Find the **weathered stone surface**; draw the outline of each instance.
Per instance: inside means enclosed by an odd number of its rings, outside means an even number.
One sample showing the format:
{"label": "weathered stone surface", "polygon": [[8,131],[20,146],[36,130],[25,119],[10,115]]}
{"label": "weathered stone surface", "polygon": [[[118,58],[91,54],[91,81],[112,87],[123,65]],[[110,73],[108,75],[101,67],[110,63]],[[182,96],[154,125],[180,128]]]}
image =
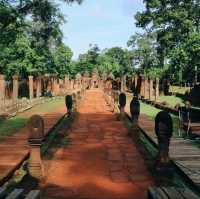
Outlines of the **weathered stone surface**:
{"label": "weathered stone surface", "polygon": [[130,110],[132,118],[132,121],[135,123],[139,122],[138,121],[138,120],[140,113],[140,103],[137,97],[133,97],[133,98],[130,104]]}
{"label": "weathered stone surface", "polygon": [[29,76],[28,79],[29,77],[29,98],[32,99],[33,97],[33,76]]}
{"label": "weathered stone surface", "polygon": [[159,147],[158,162],[158,167],[161,165],[169,164],[169,148],[170,140],[172,136],[173,128],[173,124],[172,119],[168,112],[164,111],[162,111],[158,113],[155,119],[155,130],[158,140]]}
{"label": "weathered stone surface", "polygon": [[35,139],[40,140],[42,140],[44,136],[44,121],[42,117],[38,115],[33,115],[29,120],[27,124],[27,127],[29,131],[29,138],[28,138],[30,141]]}
{"label": "weathered stone surface", "polygon": [[65,103],[67,108],[68,114],[71,114],[73,106],[73,100],[71,95],[67,95],[65,98]]}

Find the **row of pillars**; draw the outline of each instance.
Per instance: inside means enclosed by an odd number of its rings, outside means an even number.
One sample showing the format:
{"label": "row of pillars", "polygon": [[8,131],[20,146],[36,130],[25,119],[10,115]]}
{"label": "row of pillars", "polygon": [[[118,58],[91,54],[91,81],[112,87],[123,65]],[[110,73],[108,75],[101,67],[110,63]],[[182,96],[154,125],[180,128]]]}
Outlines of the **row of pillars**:
{"label": "row of pillars", "polygon": [[[5,91],[6,87],[5,77],[4,75],[0,75],[0,92],[1,90],[0,95],[0,101],[1,101],[5,100],[5,96],[6,90]],[[18,81],[18,77],[19,76],[15,75],[12,77],[13,81],[13,100],[17,100],[18,98],[18,89],[19,85]]]}
{"label": "row of pillars", "polygon": [[[159,97],[159,78],[153,79],[148,77],[142,76],[137,76],[137,75],[133,77],[134,87],[137,88],[139,86],[140,88],[140,95],[145,99],[152,101],[157,101],[157,100]],[[139,83],[140,85],[138,85]]]}
{"label": "row of pillars", "polygon": [[[60,86],[61,84],[64,85],[64,91],[82,87],[81,86],[81,83],[84,83],[85,87],[88,83],[85,79],[84,81],[70,80],[68,75],[66,75],[64,81],[59,79],[59,81],[57,77],[50,77],[45,81],[49,82],[46,89],[48,89],[45,91],[51,91],[54,95],[58,95],[60,92]],[[34,83],[36,86],[36,96],[37,98],[41,96],[42,94],[42,77],[38,77],[35,81],[33,76],[29,76],[28,78],[29,92],[29,98],[32,99],[34,98]],[[13,86],[12,98],[15,102],[18,98],[19,84],[19,76],[17,75],[12,76]],[[0,102],[5,100],[6,96],[6,83],[5,76],[1,74],[0,75]]]}

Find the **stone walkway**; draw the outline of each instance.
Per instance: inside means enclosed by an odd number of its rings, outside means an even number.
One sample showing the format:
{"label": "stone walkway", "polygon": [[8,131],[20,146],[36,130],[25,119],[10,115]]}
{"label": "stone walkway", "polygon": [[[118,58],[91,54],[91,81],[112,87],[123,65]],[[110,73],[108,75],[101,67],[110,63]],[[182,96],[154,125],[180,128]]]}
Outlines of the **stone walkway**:
{"label": "stone walkway", "polygon": [[75,199],[143,199],[147,198],[147,194],[146,194],[148,187],[154,184],[153,179],[146,167],[143,159],[133,142],[127,135],[127,130],[122,122],[116,120],[116,116],[109,111],[109,107],[105,103],[103,96],[103,92],[97,89],[98,90],[93,90],[87,91],[85,100],[80,107],[80,115],[73,125],[69,133],[70,143],[69,145],[57,151],[53,160],[49,160],[45,163],[46,167],[47,182],[44,188],[44,198]]}
{"label": "stone walkway", "polygon": [[[27,141],[27,139],[28,133],[26,128],[22,128],[19,132],[14,134],[14,135],[7,138],[1,143],[0,144],[0,186],[12,176],[14,171],[19,167],[28,156],[29,154],[29,147]],[[45,133],[47,133],[62,116],[66,113],[66,109],[63,102],[63,106],[60,107],[56,110],[50,111],[49,113],[45,112],[37,113],[44,117],[45,127]],[[28,117],[32,116],[31,111],[28,112],[27,117]]]}

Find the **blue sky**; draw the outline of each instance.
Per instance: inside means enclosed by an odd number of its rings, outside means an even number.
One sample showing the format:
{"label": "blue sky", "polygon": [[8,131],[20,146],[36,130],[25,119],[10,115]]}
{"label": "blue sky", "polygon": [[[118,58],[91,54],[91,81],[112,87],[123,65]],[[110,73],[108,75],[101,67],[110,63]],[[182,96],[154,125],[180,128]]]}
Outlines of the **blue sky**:
{"label": "blue sky", "polygon": [[64,42],[73,50],[74,54],[74,59],[76,59],[80,53],[86,52],[89,48],[89,44],[96,44],[102,49],[118,46],[125,48],[129,38],[134,32],[139,31],[135,26],[134,21],[134,16],[136,12],[144,9],[143,0],[86,0],[80,5],[74,4],[70,6],[69,5],[61,4],[61,9],[67,19],[67,23],[61,26],[64,34]]}

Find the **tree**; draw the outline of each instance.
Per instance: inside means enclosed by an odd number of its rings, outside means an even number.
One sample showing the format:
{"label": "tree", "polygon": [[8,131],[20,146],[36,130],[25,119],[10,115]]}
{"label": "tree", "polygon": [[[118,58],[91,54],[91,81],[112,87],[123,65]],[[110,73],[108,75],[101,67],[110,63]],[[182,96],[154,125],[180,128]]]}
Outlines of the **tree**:
{"label": "tree", "polygon": [[156,35],[152,33],[149,33],[139,34],[138,33],[132,36],[131,37],[127,43],[128,47],[132,47],[132,57],[134,64],[135,67],[139,68],[139,67],[143,70],[152,69],[150,68],[158,67],[158,63],[156,47],[157,45],[156,39]]}
{"label": "tree", "polygon": [[112,47],[114,48],[107,49],[107,52],[106,50],[105,55],[111,58],[111,62],[114,67],[115,65],[115,69],[117,64],[119,69],[118,71],[116,71],[117,75],[120,75],[125,74],[129,72],[130,72],[132,64],[131,62],[132,62],[130,54],[131,53],[127,50],[125,50],[119,47]]}
{"label": "tree", "polygon": [[200,10],[200,0],[181,0],[177,1],[171,0],[165,1],[167,0],[144,0],[146,10],[142,12],[138,12],[135,18],[137,22],[136,25],[143,28],[153,31],[157,33],[157,39],[158,43],[157,50],[159,56],[160,66],[164,66],[164,61],[166,57],[169,53],[172,48],[176,47],[180,44],[187,39],[190,32],[197,31],[199,32],[200,18],[199,12]]}
{"label": "tree", "polygon": [[65,44],[60,44],[60,45],[56,47],[53,53],[55,66],[55,72],[58,73],[61,78],[64,78],[64,75],[70,72],[70,65],[71,59],[73,55],[73,54],[70,48],[64,45]]}
{"label": "tree", "polygon": [[[69,61],[71,58],[71,50],[68,48],[63,46],[62,39],[62,33],[59,26],[65,21],[63,16],[57,4],[52,0],[2,0],[0,3],[0,46],[1,50],[0,55],[0,72],[4,73],[8,76],[17,73],[23,76],[26,76],[31,73],[35,75],[47,73],[56,73],[58,72],[62,74],[65,70],[68,71]],[[74,2],[81,3],[83,0],[63,0],[67,3],[72,3]],[[60,60],[68,61],[61,66]],[[66,54],[66,60],[63,58]]]}
{"label": "tree", "polygon": [[[200,66],[200,62],[199,64],[200,56],[200,33],[194,32],[189,35],[188,39],[184,42],[178,47],[172,50],[171,54],[170,55],[171,58],[170,63],[170,73],[173,74],[173,80],[176,81],[178,80],[180,82],[181,80],[179,76],[181,75],[185,82],[189,82],[187,81],[193,82],[194,80],[195,74],[196,72],[199,76],[200,70],[199,72]],[[197,71],[194,71],[196,67]]]}
{"label": "tree", "polygon": [[97,61],[100,53],[100,49],[99,49],[98,45],[95,44],[95,45],[90,44],[90,49],[86,52],[88,53],[82,54],[80,54],[74,70],[74,73],[76,70],[76,73],[82,73],[82,74],[86,71],[90,73],[91,75],[93,70],[95,68],[97,68],[97,63],[98,65]]}

